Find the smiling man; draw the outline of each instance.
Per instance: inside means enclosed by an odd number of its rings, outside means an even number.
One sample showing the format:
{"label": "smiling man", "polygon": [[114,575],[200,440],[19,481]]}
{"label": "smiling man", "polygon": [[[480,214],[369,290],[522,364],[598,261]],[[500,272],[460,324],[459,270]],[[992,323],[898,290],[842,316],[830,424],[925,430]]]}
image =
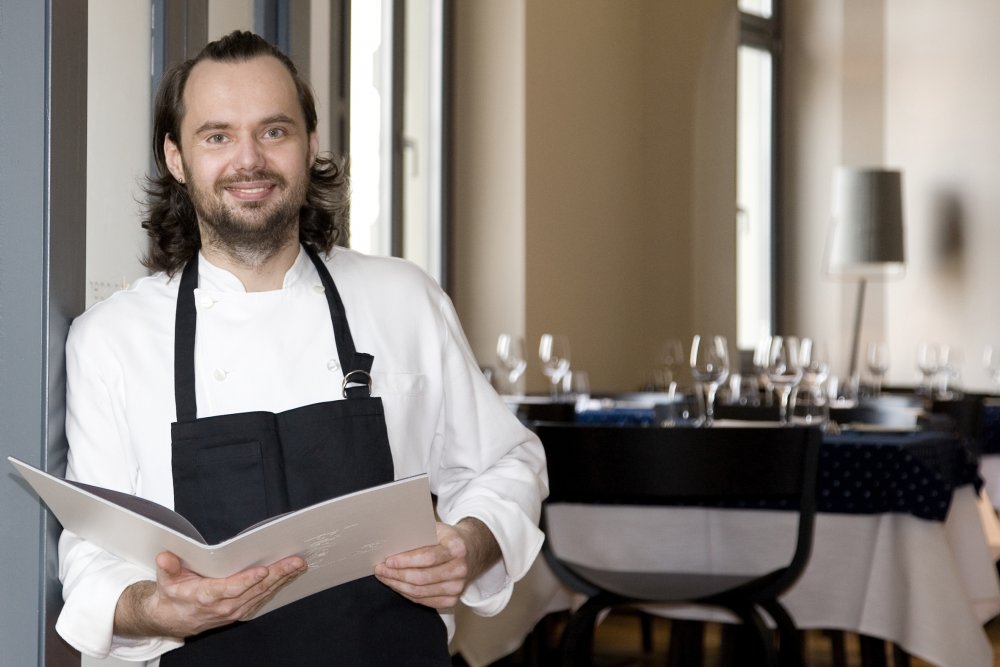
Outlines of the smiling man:
{"label": "smiling man", "polygon": [[298,555],[217,580],[188,572],[170,552],[157,556],[155,578],[66,531],[59,542],[65,603],[56,629],[85,654],[171,665],[448,665],[449,611],[459,600],[484,615],[504,608],[514,582],[526,573],[542,542],[536,522],[546,483],[543,453],[537,439],[518,422],[479,372],[448,298],[422,271],[402,260],[364,256],[336,244],[346,242],[347,181],[338,160],[318,153],[314,99],[288,59],[258,36],[239,31],[207,46],[200,55],[167,71],[155,101],[154,144],[158,173],[148,183],[146,228],[152,238],[146,263],[155,273],[90,309],[74,322],[67,345],[69,478],[133,493],[176,508],[211,541],[220,541],[265,518],[386,481],[426,472],[437,499],[438,543],[390,557],[368,576],[243,622],[307,566]]}

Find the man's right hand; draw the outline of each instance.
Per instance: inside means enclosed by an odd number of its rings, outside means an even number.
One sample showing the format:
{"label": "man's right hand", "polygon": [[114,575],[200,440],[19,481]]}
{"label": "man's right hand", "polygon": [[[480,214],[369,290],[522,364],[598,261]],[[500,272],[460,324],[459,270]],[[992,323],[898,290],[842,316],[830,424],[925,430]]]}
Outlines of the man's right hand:
{"label": "man's right hand", "polygon": [[182,567],[179,557],[165,551],[156,557],[157,581],[143,581],[130,585],[120,596],[115,613],[115,633],[123,636],[146,637],[172,637],[182,639],[212,628],[249,618],[282,588],[306,570],[306,563],[300,556],[294,556],[283,559],[269,566],[252,567],[228,577],[219,579],[206,578]]}

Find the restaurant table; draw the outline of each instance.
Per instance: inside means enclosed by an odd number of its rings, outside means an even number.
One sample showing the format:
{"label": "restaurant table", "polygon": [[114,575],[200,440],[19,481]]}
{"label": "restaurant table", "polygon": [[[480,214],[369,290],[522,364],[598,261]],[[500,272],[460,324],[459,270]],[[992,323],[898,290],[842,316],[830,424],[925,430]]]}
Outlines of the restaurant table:
{"label": "restaurant table", "polygon": [[[960,439],[939,433],[854,433],[825,437],[821,451],[817,517],[812,557],[802,577],[781,599],[801,629],[843,630],[891,641],[910,654],[942,667],[993,667],[994,657],[983,623],[1000,613],[1000,593],[995,562],[1000,554],[1000,523],[984,495],[978,494],[975,462],[969,460]],[[760,572],[787,554],[794,531],[794,514],[776,509],[754,510],[682,507],[662,508],[551,506],[548,538],[559,553],[586,564],[624,569],[656,569],[666,562],[689,567],[693,571]],[[456,612],[457,630],[451,647],[473,667],[484,666],[516,650],[536,623],[549,612],[572,608],[576,600],[539,558],[526,578],[516,584],[510,605],[495,618],[481,618],[460,607]],[[659,605],[643,607],[648,611],[675,618],[732,621],[724,612],[696,606]],[[649,537],[643,548],[618,547],[637,533]],[[659,534],[686,535],[685,540],[661,540]]]}

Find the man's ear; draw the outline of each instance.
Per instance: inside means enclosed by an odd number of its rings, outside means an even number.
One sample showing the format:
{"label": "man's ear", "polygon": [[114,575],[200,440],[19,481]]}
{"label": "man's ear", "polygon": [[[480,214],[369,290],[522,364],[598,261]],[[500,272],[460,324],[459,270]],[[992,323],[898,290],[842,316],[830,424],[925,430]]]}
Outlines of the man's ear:
{"label": "man's ear", "polygon": [[180,183],[184,183],[185,179],[182,156],[181,155],[180,149],[172,139],[168,133],[164,139],[163,147],[165,160],[167,167],[176,180]]}
{"label": "man's ear", "polygon": [[308,164],[310,169],[314,166],[319,150],[318,134],[316,132],[312,132],[309,136],[309,155]]}

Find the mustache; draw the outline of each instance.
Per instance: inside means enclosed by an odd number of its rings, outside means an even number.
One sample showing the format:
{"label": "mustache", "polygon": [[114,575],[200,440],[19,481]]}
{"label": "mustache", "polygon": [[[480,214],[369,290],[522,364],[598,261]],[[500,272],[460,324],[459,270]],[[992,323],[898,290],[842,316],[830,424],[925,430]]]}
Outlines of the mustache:
{"label": "mustache", "polygon": [[216,181],[216,187],[223,188],[233,185],[259,181],[269,181],[281,186],[286,186],[287,183],[283,176],[275,172],[268,170],[259,170],[251,173],[234,176]]}

